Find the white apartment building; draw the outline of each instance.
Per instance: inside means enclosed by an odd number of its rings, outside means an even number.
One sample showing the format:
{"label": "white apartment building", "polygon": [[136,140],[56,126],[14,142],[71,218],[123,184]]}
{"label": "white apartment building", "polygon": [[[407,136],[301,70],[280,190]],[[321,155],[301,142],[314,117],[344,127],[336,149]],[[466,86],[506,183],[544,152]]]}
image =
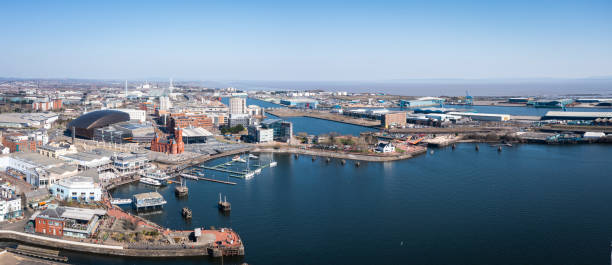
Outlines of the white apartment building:
{"label": "white apartment building", "polygon": [[159,109],[162,110],[169,110],[172,106],[172,104],[169,97],[167,96],[160,96],[159,99],[160,104]]}
{"label": "white apartment building", "polygon": [[13,188],[3,184],[0,188],[0,222],[10,220],[14,218],[19,217],[23,215],[23,211],[21,205],[21,197],[17,195]]}
{"label": "white apartment building", "polygon": [[232,97],[229,102],[230,114],[247,114],[246,98],[242,97]]}
{"label": "white apartment building", "polygon": [[[126,109],[122,108],[120,109],[112,109],[114,110],[123,112],[129,114],[130,118],[130,120],[136,120],[141,122],[145,122],[146,120],[146,112],[145,110],[131,109]],[[161,105],[160,103],[160,107],[161,109]],[[161,102],[161,97],[160,100]]]}

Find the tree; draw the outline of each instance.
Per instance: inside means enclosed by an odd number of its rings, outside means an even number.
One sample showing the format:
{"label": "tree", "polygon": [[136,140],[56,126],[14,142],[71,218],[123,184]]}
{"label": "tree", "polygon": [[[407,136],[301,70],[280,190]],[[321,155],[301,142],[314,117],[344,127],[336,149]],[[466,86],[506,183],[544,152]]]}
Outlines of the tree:
{"label": "tree", "polygon": [[339,134],[335,132],[331,132],[329,135],[329,143],[332,145],[336,144],[338,139],[338,136]]}
{"label": "tree", "polygon": [[244,130],[244,126],[240,124],[237,125],[233,127],[222,127],[221,129],[221,133],[224,134],[230,133],[232,134],[236,134],[241,132]]}

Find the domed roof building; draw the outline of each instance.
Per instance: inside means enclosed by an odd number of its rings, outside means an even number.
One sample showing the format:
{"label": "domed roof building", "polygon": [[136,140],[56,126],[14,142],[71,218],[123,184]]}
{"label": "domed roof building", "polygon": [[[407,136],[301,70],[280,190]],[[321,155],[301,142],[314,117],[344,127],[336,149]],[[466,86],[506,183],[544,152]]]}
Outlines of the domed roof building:
{"label": "domed roof building", "polygon": [[96,128],[100,128],[105,127],[109,125],[121,122],[129,121],[130,117],[128,113],[123,112],[114,110],[101,110],[97,111],[94,111],[83,115],[72,121],[67,125],[67,129],[71,131],[74,126],[76,136],[77,136],[89,139],[93,139],[94,131]]}

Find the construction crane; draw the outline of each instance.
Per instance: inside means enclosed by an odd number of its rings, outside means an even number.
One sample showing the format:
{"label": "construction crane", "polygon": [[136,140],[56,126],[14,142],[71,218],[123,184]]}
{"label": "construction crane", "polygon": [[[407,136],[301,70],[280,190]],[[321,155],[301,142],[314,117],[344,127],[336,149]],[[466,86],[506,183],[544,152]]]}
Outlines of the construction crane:
{"label": "construction crane", "polygon": [[469,93],[466,89],[466,99],[465,104],[468,105],[473,105],[473,98],[470,94],[469,96]]}

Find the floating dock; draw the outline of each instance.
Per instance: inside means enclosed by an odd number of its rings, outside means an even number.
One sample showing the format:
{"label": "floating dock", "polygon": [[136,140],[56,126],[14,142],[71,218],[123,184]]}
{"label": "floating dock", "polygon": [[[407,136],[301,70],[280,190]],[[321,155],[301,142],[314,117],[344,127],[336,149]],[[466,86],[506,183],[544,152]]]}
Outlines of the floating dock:
{"label": "floating dock", "polygon": [[133,195],[132,204],[133,208],[137,210],[143,210],[158,209],[162,208],[167,202],[161,194],[157,192],[150,192],[146,193],[142,193]]}
{"label": "floating dock", "polygon": [[186,174],[184,174],[184,173],[180,175],[182,176],[186,175],[191,177],[188,177],[188,178],[196,180],[200,180],[213,182],[225,184],[232,185],[236,185],[236,183],[234,182],[225,181],[214,179],[197,176]]}

